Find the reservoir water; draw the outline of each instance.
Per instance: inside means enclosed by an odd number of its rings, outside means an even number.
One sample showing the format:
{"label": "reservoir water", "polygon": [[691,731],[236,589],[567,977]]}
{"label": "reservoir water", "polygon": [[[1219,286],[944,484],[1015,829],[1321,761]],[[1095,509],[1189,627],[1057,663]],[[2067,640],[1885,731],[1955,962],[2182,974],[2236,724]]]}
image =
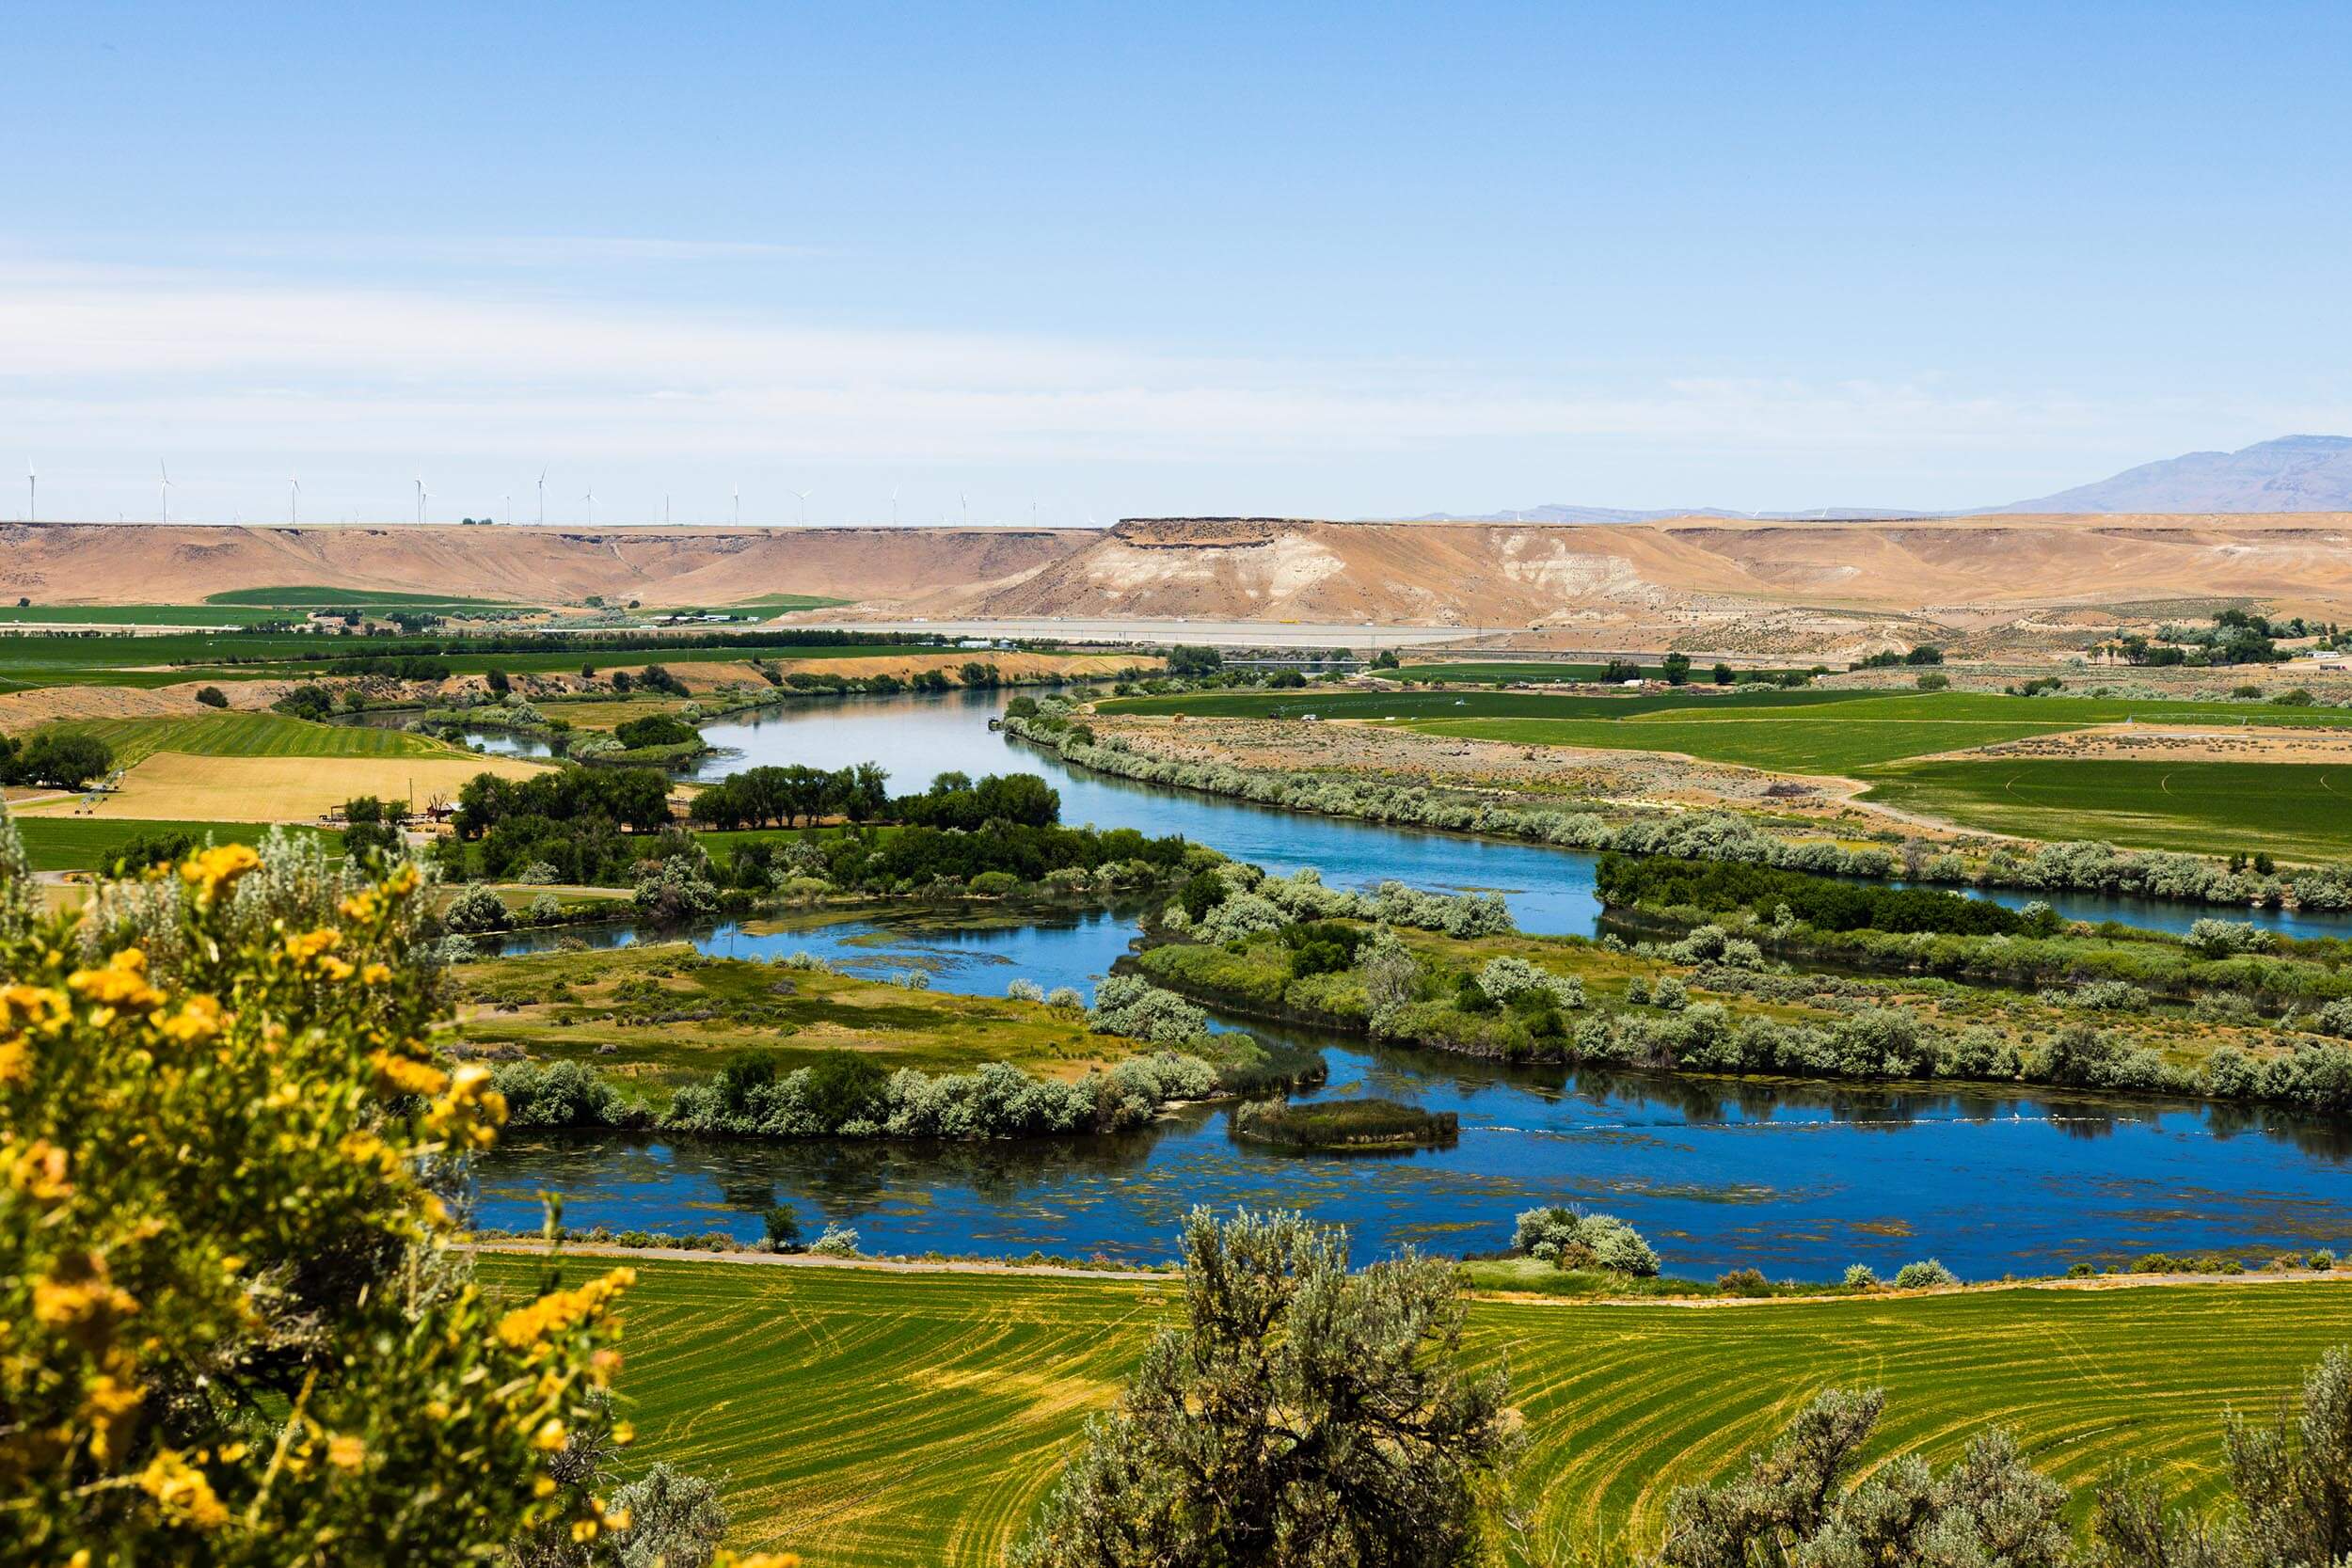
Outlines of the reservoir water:
{"label": "reservoir water", "polygon": [[[1747,1083],[1613,1073],[1534,1072],[1331,1039],[1325,1098],[1375,1094],[1458,1113],[1463,1135],[1454,1148],[1375,1158],[1284,1155],[1231,1139],[1224,1109],[1194,1107],[1131,1136],[985,1145],[720,1143],[512,1134],[480,1166],[478,1203],[485,1225],[535,1227],[541,1192],[562,1193],[567,1224],[754,1237],[770,1204],[794,1204],[805,1230],[846,1223],[872,1251],[1165,1259],[1182,1212],[1197,1203],[1291,1206],[1348,1226],[1359,1259],[1409,1241],[1450,1253],[1501,1249],[1519,1209],[1573,1201],[1618,1212],[1651,1237],[1675,1275],[1708,1276],[1732,1266],[1820,1278],[1860,1260],[1883,1271],[1931,1253],[1970,1278],[2109,1261],[2154,1249],[2352,1247],[2352,1129],[2205,1104],[2033,1094]],[[1180,833],[1280,872],[1313,864],[1335,885],[1398,878],[1426,887],[1499,889],[1527,930],[1588,931],[1597,914],[1590,856],[1342,821],[1090,777],[985,728],[998,700],[975,694],[804,705],[710,728],[705,778],[760,763],[882,763],[904,792],[942,770],[1044,772],[1062,792],[1064,820]],[[973,922],[928,913],[720,927],[691,938],[704,952],[754,958],[808,950],[863,975],[918,970],[937,989],[999,995],[1013,977],[1088,990],[1136,940],[1135,911],[1110,908]],[[2184,907],[2055,900],[2067,914],[2186,925]]]}

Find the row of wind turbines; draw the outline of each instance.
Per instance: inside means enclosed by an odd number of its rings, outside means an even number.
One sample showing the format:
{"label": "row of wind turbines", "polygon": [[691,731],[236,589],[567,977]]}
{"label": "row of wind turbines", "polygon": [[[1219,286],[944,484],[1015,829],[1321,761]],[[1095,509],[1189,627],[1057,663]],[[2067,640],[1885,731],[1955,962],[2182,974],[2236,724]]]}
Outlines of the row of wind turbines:
{"label": "row of wind turbines", "polygon": [[[159,521],[168,525],[171,485],[167,463],[159,460]],[[431,493],[419,474],[413,477],[417,524],[423,525],[426,520]],[[300,519],[301,487],[298,476],[289,476],[288,523],[298,526]],[[38,522],[38,476],[34,466],[28,463],[26,522]],[[546,488],[548,469],[543,468],[536,482],[536,524],[546,524]],[[786,490],[798,503],[797,522],[805,527],[807,503],[814,490]],[[732,526],[741,527],[740,485],[731,488]],[[894,485],[890,497],[891,526],[899,525],[899,488]],[[583,494],[586,525],[594,527],[594,493],[592,489]],[[970,525],[968,495],[959,492],[962,524]],[[670,499],[664,494],[663,524],[670,524]],[[1032,524],[1036,521],[1037,504],[1031,501]],[[511,512],[512,493],[502,498]]]}

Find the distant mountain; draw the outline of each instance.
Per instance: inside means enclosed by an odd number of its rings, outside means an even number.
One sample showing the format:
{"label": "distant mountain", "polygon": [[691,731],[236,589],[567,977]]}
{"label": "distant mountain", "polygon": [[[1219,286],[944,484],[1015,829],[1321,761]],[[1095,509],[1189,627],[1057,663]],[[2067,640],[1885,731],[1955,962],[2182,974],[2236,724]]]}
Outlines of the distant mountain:
{"label": "distant mountain", "polygon": [[2280,513],[2352,511],[2352,436],[2290,436],[2252,445],[2233,452],[2200,451],[2131,468],[2110,478],[2048,496],[1988,510],[1997,513]]}
{"label": "distant mountain", "polygon": [[1965,512],[1925,512],[1890,508],[1833,507],[1803,512],[1740,512],[1716,508],[1627,510],[1554,503],[1522,510],[1478,515],[1431,514],[1408,520],[1497,523],[1635,524],[1686,516],[1763,521],[1907,519],[2007,514],[2245,514],[2352,511],[2352,437],[2305,435],[2276,438],[2232,452],[2201,451],[2137,467],[2102,481],[2041,498]]}

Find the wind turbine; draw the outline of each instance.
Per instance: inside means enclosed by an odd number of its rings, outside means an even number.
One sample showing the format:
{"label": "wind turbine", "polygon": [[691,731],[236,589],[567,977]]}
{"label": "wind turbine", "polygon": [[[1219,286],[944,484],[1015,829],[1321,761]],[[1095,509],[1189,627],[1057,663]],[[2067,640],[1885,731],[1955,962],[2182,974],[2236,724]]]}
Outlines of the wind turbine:
{"label": "wind turbine", "polygon": [[962,526],[969,527],[968,494],[959,491],[961,513]]}
{"label": "wind turbine", "polygon": [[798,516],[800,526],[805,526],[806,520],[806,502],[813,491],[795,491],[791,493],[797,497],[800,503]]}
{"label": "wind turbine", "polygon": [[740,506],[739,484],[734,487],[732,491],[733,526],[739,529],[740,523]]}
{"label": "wind turbine", "polygon": [[290,492],[289,521],[291,526],[298,524],[298,504],[300,490],[298,476],[290,476]]}
{"label": "wind turbine", "polygon": [[160,515],[162,523],[168,524],[168,495],[170,487],[167,465],[159,460],[160,483]]}
{"label": "wind turbine", "polygon": [[32,464],[28,458],[27,481],[28,484],[28,499],[26,522],[37,522],[37,477]]}
{"label": "wind turbine", "polygon": [[594,516],[593,508],[593,489],[585,494],[584,499],[586,510],[587,526],[593,527]]}
{"label": "wind turbine", "polygon": [[547,475],[547,470],[544,466],[537,483],[537,522],[542,526],[545,522],[545,485]]}
{"label": "wind turbine", "polygon": [[417,506],[416,521],[421,525],[424,522],[425,511],[425,490],[420,474],[413,478],[416,495]]}
{"label": "wind turbine", "polygon": [[894,528],[898,525],[898,512],[899,485],[894,484],[891,499],[891,523]]}
{"label": "wind turbine", "polygon": [[671,498],[665,491],[664,499],[664,526],[668,527],[671,523]]}

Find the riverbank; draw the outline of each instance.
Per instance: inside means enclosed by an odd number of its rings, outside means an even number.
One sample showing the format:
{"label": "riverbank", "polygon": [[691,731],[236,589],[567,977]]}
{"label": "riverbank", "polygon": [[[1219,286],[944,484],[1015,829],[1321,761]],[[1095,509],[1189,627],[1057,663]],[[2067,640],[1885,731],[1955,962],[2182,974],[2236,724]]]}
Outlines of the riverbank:
{"label": "riverbank", "polygon": [[1934,880],[2020,892],[2067,891],[2218,906],[2322,911],[2352,910],[2352,870],[2336,865],[2256,871],[2222,859],[2166,850],[2124,850],[2095,843],[2044,844],[2026,854],[2010,842],[1999,842],[1979,857],[1924,858],[1915,872],[1903,863],[1902,835],[1890,830],[1859,843],[1837,837],[1791,837],[1742,813],[1721,809],[1628,812],[1588,800],[1531,806],[1492,791],[1391,783],[1378,777],[1254,768],[1160,754],[1149,723],[1133,722],[1113,730],[1107,721],[1058,705],[1028,719],[1007,718],[1006,730],[1078,768],[1139,782],[1242,799],[1262,805],[1391,825],[1508,838],[1577,850],[1740,862],[1830,875],[1883,879],[1908,874]]}
{"label": "riverbank", "polygon": [[[1885,1303],[2025,1291],[2101,1291],[2200,1286],[2330,1284],[2352,1288],[2352,1269],[2306,1269],[2237,1273],[2103,1274],[2081,1277],[2019,1278],[1902,1289],[1884,1285],[1866,1291],[1826,1290],[1819,1294],[1563,1295],[1478,1288],[1473,1275],[1472,1297],[1521,1306],[1712,1308],[1850,1304],[1859,1300]],[[495,1256],[612,1258],[641,1260],[916,1275],[976,1275],[1000,1277],[1164,1282],[1183,1273],[1174,1263],[1144,1268],[1067,1262],[1028,1262],[979,1259],[836,1256],[813,1253],[630,1245],[567,1239],[554,1247],[543,1241],[499,1238],[460,1242],[456,1250]]]}

